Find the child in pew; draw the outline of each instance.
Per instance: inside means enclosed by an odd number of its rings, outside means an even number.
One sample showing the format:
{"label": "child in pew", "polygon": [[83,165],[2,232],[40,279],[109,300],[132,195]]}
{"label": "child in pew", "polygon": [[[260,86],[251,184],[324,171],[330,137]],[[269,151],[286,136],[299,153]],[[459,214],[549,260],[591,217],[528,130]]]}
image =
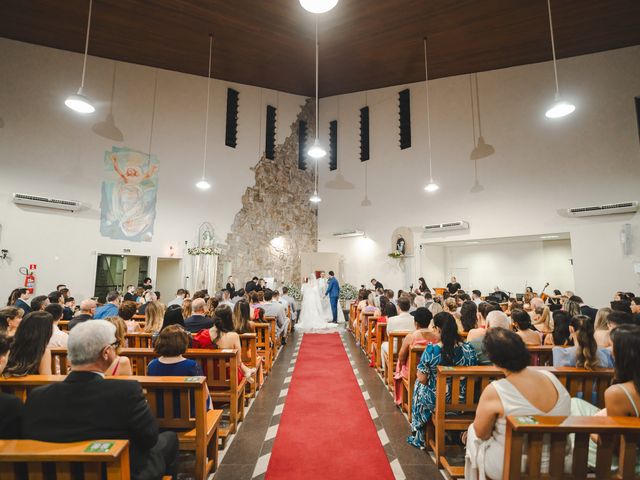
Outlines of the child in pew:
{"label": "child in pew", "polygon": [[[613,356],[615,360],[614,371],[614,384],[605,391],[605,409],[600,409],[582,399],[576,398],[571,399],[571,415],[578,416],[605,416],[640,417],[640,326],[625,324],[617,327],[610,333],[613,346]],[[590,467],[595,468],[596,455],[599,440],[597,435],[593,435],[589,445],[589,454],[588,463]],[[640,474],[640,451],[638,451],[636,461],[636,474]],[[617,455],[612,462],[612,470],[617,468],[618,462]],[[613,443],[618,448],[618,440]]]}
{"label": "child in pew", "polygon": [[[183,356],[189,346],[190,340],[188,333],[179,325],[170,325],[162,330],[157,339],[154,350],[159,357],[152,360],[147,367],[147,376],[168,376],[189,377],[204,376],[200,366],[195,360],[183,358]],[[174,409],[180,409],[179,392],[174,392]],[[207,410],[213,409],[207,386]],[[159,408],[161,408],[160,404],[163,400],[160,391],[157,398]],[[194,398],[190,398],[191,412],[195,407]],[[177,411],[174,416],[179,416]]]}

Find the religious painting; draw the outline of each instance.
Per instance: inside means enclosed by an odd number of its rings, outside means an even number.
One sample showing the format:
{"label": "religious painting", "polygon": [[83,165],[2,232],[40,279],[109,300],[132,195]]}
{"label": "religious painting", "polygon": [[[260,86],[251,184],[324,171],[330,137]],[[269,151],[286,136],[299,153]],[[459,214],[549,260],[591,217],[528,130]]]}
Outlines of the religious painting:
{"label": "religious painting", "polygon": [[155,222],[158,181],[158,161],[156,156],[123,147],[113,147],[111,151],[105,151],[104,158],[104,179],[102,185],[100,232],[103,236],[114,239],[141,242],[148,242],[152,240]]}

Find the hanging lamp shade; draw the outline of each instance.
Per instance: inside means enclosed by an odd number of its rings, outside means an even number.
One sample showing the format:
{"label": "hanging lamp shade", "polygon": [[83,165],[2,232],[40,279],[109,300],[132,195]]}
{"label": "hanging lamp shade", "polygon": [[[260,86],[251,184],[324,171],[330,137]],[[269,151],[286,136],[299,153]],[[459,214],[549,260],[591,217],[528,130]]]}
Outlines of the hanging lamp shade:
{"label": "hanging lamp shade", "polygon": [[566,101],[556,98],[556,100],[552,106],[546,111],[545,116],[552,119],[556,118],[560,118],[568,115],[574,112],[576,107],[572,104]]}
{"label": "hanging lamp shade", "polygon": [[82,92],[84,91],[80,88],[76,94],[69,95],[64,102],[67,107],[76,112],[84,114],[93,113],[95,109],[91,102]]}
{"label": "hanging lamp shade", "polygon": [[314,193],[309,199],[310,202],[315,203],[320,203],[322,200],[319,196],[316,190]]}
{"label": "hanging lamp shade", "polygon": [[312,13],[318,14],[327,12],[333,9],[337,4],[339,0],[299,0],[300,5],[306,10]]}
{"label": "hanging lamp shade", "polygon": [[429,193],[433,193],[439,190],[439,185],[431,178],[429,182],[424,188],[425,191]]}
{"label": "hanging lamp shade", "polygon": [[201,190],[207,190],[212,187],[211,186],[209,182],[204,178],[203,178],[196,183],[196,187]]}

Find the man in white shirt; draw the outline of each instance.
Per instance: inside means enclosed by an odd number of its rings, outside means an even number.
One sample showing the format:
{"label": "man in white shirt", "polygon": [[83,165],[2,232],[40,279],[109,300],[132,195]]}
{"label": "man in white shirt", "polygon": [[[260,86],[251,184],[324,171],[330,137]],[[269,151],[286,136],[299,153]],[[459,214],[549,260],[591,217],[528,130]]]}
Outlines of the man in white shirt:
{"label": "man in white shirt", "polygon": [[185,289],[181,288],[177,290],[176,297],[175,299],[168,303],[167,307],[174,305],[177,305],[182,306],[184,301],[188,293]]}
{"label": "man in white shirt", "polygon": [[[402,331],[408,331],[410,332],[415,330],[415,321],[413,316],[409,312],[411,305],[411,299],[402,295],[397,301],[397,306],[400,314],[387,320],[387,334]],[[382,358],[384,358],[388,355],[389,347],[388,342],[383,342],[381,346],[382,352]],[[394,347],[394,351],[398,352],[401,345],[397,343]]]}
{"label": "man in white shirt", "polygon": [[283,305],[273,299],[273,292],[268,288],[264,293],[264,299],[266,303],[260,306],[264,309],[264,317],[275,317],[277,326],[276,331],[276,337],[282,337],[282,345],[286,345],[286,339],[288,328],[289,320],[286,316]]}

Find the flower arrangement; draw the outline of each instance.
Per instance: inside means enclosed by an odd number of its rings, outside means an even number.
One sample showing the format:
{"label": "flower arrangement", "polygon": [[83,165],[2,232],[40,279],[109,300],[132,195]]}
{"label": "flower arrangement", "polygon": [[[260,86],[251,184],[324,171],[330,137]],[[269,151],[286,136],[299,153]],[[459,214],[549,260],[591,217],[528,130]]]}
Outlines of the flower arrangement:
{"label": "flower arrangement", "polygon": [[194,247],[186,249],[189,255],[219,255],[222,253],[220,248],[214,247]]}
{"label": "flower arrangement", "polygon": [[291,284],[287,284],[285,285],[288,289],[288,294],[292,297],[299,303],[302,299],[302,295],[299,288]]}
{"label": "flower arrangement", "polygon": [[400,258],[404,256],[401,251],[396,250],[388,254],[389,257],[392,258],[396,259]]}
{"label": "flower arrangement", "polygon": [[339,298],[344,301],[351,300],[357,298],[358,291],[355,286],[348,283],[346,283],[341,286],[340,290],[340,294]]}

